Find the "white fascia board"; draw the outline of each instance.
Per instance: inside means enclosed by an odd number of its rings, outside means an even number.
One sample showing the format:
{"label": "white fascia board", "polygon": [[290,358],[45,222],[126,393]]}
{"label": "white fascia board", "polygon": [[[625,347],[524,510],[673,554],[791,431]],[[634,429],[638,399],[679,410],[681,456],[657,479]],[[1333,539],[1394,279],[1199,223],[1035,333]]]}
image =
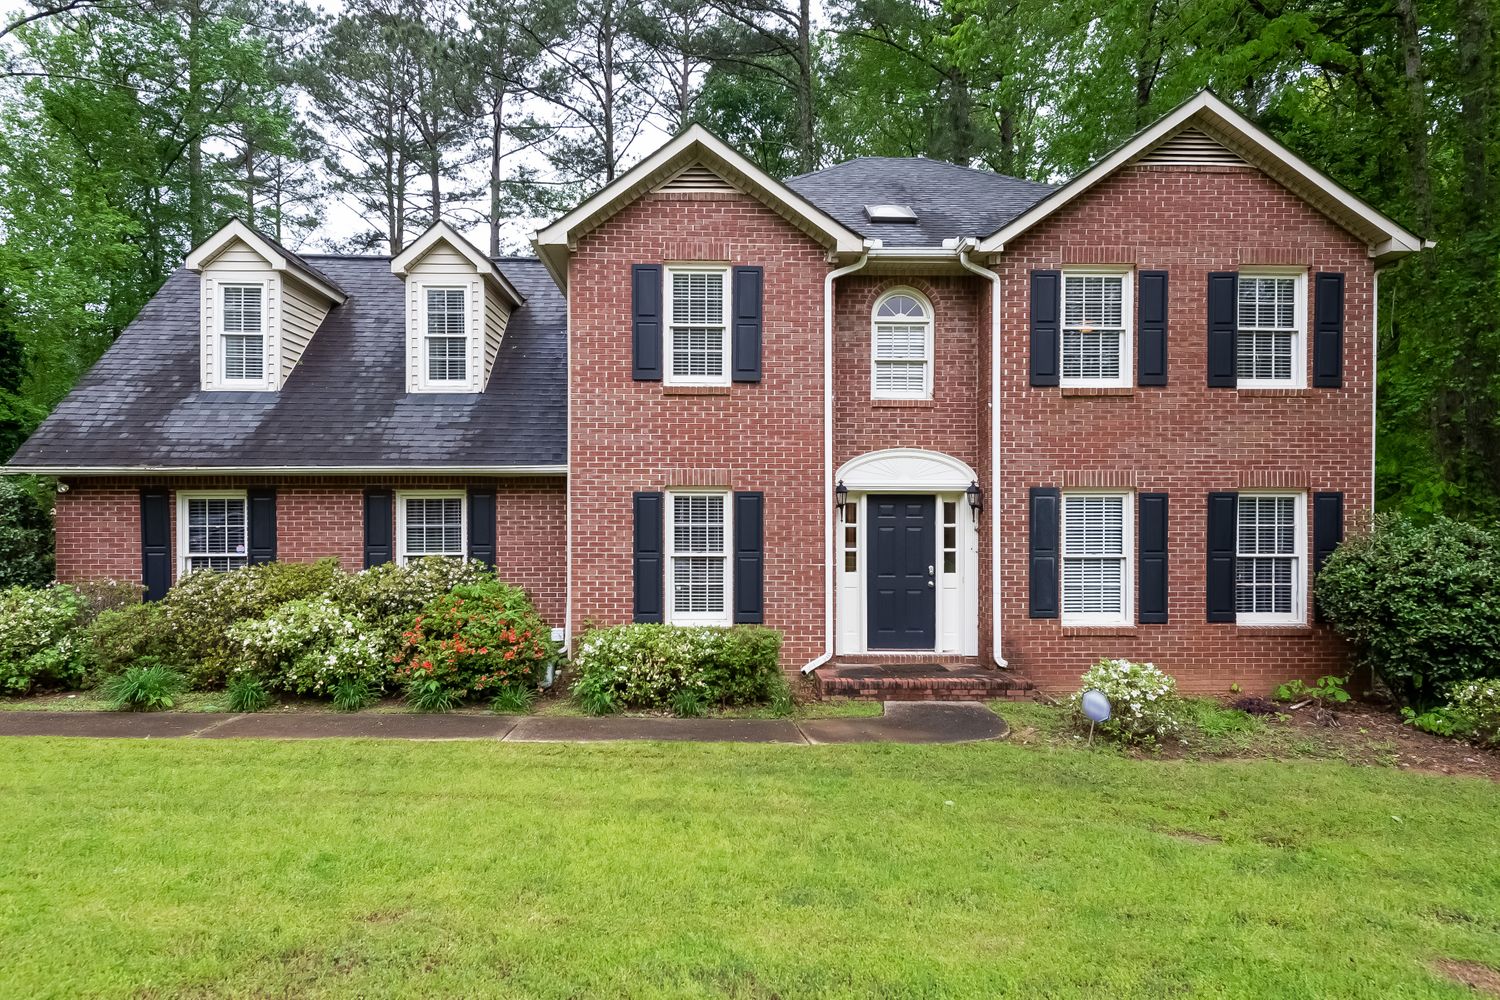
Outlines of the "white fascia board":
{"label": "white fascia board", "polygon": [[863,253],[865,240],[792,191],[700,125],[694,124],[644,158],[581,204],[534,235],[533,244],[554,275],[566,277],[568,252],[580,237],[622,207],[647,192],[652,185],[689,160],[697,160],[752,189],[753,193],[785,211],[806,231],[819,235],[836,253],[853,255]]}
{"label": "white fascia board", "polygon": [[281,253],[253,229],[238,219],[232,219],[187,255],[183,266],[199,274],[230,243],[237,240],[248,245],[269,264],[273,271],[293,275],[297,280],[336,305],[345,302],[348,296],[342,291]]}
{"label": "white fascia board", "polygon": [[546,476],[567,476],[567,465],[499,466],[377,466],[359,467],[321,466],[254,466],[232,467],[176,466],[72,466],[7,465],[0,468],[6,474],[24,474],[53,476],[172,475],[425,475]]}
{"label": "white fascia board", "polygon": [[449,225],[440,221],[430,227],[391,261],[392,274],[405,278],[412,266],[419,261],[439,242],[447,243],[473,264],[480,275],[489,281],[509,299],[512,306],[518,307],[524,303],[525,298],[488,257]]}
{"label": "white fascia board", "polygon": [[1389,245],[1388,254],[1414,252],[1423,248],[1425,242],[1342,187],[1326,175],[1312,167],[1255,124],[1205,89],[979,243],[980,253],[999,253],[1010,242],[1193,120],[1202,119],[1213,128],[1234,138],[1265,157],[1288,175],[1278,179],[1303,197],[1312,191],[1321,194],[1349,216],[1385,238],[1371,247]]}

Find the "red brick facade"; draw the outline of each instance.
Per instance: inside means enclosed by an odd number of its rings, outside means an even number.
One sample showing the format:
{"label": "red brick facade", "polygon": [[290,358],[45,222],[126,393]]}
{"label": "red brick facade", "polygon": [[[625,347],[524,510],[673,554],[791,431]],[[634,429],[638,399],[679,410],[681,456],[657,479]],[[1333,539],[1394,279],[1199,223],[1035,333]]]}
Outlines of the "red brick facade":
{"label": "red brick facade", "polygon": [[[1344,651],[1326,626],[1273,629],[1206,623],[1206,514],[1208,492],[1274,485],[1344,493],[1346,519],[1372,507],[1372,266],[1365,247],[1284,189],[1249,167],[1141,167],[1115,175],[1007,247],[996,268],[1004,280],[1002,415],[1003,650],[1011,665],[1046,688],[1069,688],[1088,664],[1103,655],[1152,660],[1175,676],[1183,689],[1225,693],[1232,682],[1262,692],[1282,680],[1344,669]],[[1107,486],[1169,493],[1169,623],[1113,629],[1066,629],[1057,621],[1027,618],[1027,490],[1033,486]],[[1028,271],[1072,263],[1109,263],[1169,271],[1169,385],[1133,388],[1125,395],[1082,395],[1028,385]],[[1346,274],[1343,388],[1263,391],[1206,387],[1206,274],[1250,264],[1285,264]]]}
{"label": "red brick facade", "polygon": [[497,496],[497,567],[502,578],[527,589],[545,620],[560,627],[565,615],[565,581],[564,534],[567,489],[562,478],[464,480],[428,477],[400,477],[353,481],[348,477],[306,477],[280,481],[264,477],[197,477],[166,479],[73,479],[56,501],[57,577],[64,582],[95,578],[141,579],[140,489],[145,486],[167,486],[171,492],[170,510],[173,566],[177,560],[176,491],[276,487],[278,556],[281,560],[303,562],[334,556],[347,572],[363,568],[363,491],[367,488],[495,488]]}

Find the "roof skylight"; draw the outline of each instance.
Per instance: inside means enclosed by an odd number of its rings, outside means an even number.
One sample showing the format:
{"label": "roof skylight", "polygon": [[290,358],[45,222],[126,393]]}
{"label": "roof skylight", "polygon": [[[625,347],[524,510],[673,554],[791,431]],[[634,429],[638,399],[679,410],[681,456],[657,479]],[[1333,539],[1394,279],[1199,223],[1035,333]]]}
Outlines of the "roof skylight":
{"label": "roof skylight", "polygon": [[870,222],[895,223],[917,223],[917,216],[909,206],[890,204],[877,204],[875,205],[866,205],[864,211]]}

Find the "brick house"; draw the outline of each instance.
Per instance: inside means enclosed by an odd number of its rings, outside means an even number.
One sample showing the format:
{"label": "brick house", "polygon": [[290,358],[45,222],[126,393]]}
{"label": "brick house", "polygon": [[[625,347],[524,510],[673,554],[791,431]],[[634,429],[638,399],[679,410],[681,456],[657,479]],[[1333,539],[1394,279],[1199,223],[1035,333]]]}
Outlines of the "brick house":
{"label": "brick house", "polygon": [[702,128],[685,131],[535,237],[536,258],[487,258],[443,224],[393,257],[298,256],[236,222],[199,247],[8,467],[57,476],[58,578],[140,578],[154,597],[184,573],[269,559],[339,558],[347,570],[427,554],[480,557],[532,591],[543,614],[570,637],[592,622],[764,623],[784,631],[784,668],[813,674],[825,689],[935,696],[1003,691],[1017,680],[1064,689],[1100,655],[1154,659],[1190,690],[1258,689],[1341,666],[1342,650],[1311,608],[1311,578],[1353,514],[1371,508],[1377,273],[1427,244],[1323,177],[1214,96],[1203,92],[1066,184],[1053,187],[924,159],[863,158],[779,183]]}

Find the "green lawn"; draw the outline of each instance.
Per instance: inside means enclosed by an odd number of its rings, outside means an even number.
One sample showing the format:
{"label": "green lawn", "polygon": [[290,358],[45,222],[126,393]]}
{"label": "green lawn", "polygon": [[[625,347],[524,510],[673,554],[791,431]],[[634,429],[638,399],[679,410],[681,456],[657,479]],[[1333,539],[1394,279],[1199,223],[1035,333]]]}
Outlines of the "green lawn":
{"label": "green lawn", "polygon": [[1500,965],[1500,787],[1482,780],[1445,778],[1323,761],[1199,763],[1129,759],[1074,749],[987,744],[956,746],[527,745],[369,742],[125,742],[0,739],[0,994],[14,996],[998,997],[1473,997],[1429,971],[1444,957]]}

